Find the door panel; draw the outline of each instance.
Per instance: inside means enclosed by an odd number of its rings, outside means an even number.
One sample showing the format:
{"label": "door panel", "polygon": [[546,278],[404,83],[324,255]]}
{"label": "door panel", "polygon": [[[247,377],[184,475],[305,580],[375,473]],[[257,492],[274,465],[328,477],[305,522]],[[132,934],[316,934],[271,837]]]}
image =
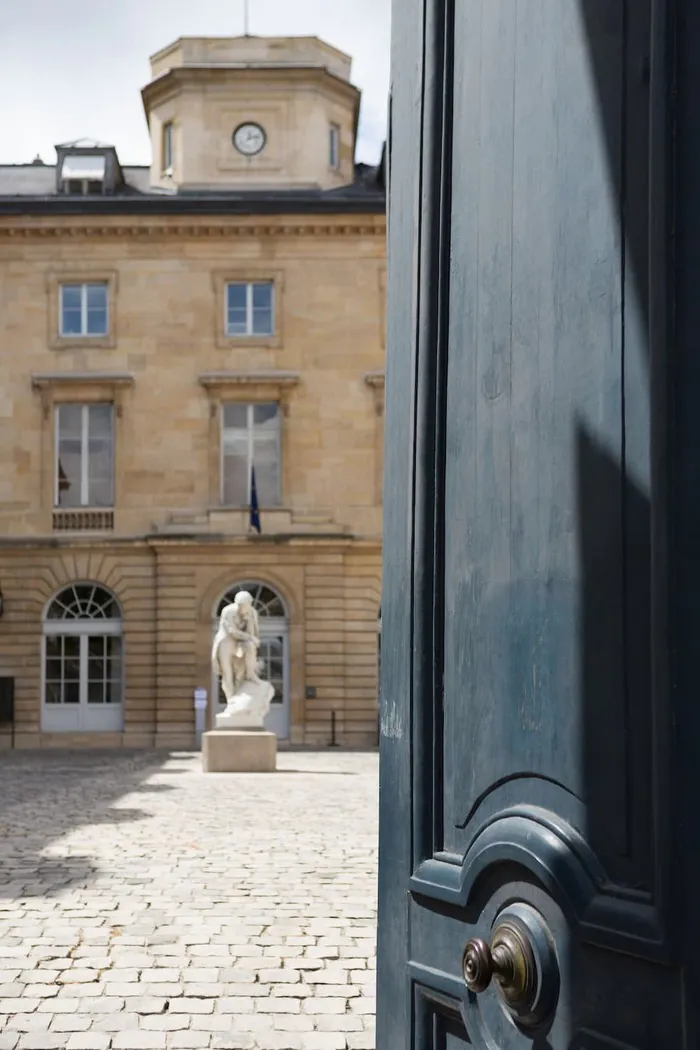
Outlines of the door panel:
{"label": "door panel", "polygon": [[[652,317],[665,292],[663,204],[667,191],[664,5],[623,0],[397,0],[394,6],[391,140],[382,692],[378,1047],[539,1047],[543,1050],[688,1047],[677,942],[671,910],[670,708],[667,657],[668,506],[658,465],[668,413],[662,379],[667,333]],[[508,1007],[514,967],[525,983]]]}

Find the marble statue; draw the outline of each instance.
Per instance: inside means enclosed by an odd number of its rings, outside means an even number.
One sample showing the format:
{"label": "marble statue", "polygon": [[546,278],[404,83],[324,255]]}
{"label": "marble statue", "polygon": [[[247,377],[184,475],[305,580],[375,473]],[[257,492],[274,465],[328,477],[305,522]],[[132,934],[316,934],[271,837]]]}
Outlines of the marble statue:
{"label": "marble statue", "polygon": [[260,678],[258,657],[259,641],[259,623],[252,597],[247,591],[240,591],[236,595],[233,603],[226,605],[220,615],[219,627],[212,647],[212,663],[214,672],[221,677],[222,688],[227,702],[226,710],[216,717],[216,728],[262,728],[274,693],[274,686]]}

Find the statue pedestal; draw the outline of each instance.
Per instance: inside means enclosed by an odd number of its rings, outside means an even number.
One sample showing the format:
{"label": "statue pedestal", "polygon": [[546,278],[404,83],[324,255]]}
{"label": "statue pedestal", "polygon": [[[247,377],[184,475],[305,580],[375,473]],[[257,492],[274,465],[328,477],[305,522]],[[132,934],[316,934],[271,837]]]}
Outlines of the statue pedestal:
{"label": "statue pedestal", "polygon": [[276,768],[277,740],[276,735],[265,730],[264,719],[268,712],[275,688],[267,681],[244,681],[229,701],[225,710],[215,717],[215,730],[204,733],[202,737],[202,759],[204,772],[218,773],[235,772],[273,772]]}
{"label": "statue pedestal", "polygon": [[204,773],[223,773],[244,772],[249,773],[274,772],[276,768],[277,740],[275,734],[261,729],[217,729],[202,734],[202,761]]}

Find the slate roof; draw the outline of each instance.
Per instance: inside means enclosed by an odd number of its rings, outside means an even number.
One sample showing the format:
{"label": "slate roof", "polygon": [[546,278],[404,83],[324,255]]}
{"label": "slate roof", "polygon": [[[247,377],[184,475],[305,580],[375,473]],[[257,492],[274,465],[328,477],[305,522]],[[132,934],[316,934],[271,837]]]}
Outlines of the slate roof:
{"label": "slate roof", "polygon": [[355,179],[352,184],[332,190],[249,190],[185,190],[173,193],[150,187],[150,169],[145,166],[121,166],[124,182],[111,195],[63,195],[56,190],[56,166],[35,162],[16,165],[0,165],[0,215],[66,214],[159,214],[292,213],[382,213],[385,209],[384,166],[355,165]]}

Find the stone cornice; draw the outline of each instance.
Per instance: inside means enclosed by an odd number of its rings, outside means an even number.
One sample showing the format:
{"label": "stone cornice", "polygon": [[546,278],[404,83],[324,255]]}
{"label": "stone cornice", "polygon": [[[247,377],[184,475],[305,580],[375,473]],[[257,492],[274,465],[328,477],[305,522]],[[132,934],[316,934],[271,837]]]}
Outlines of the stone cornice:
{"label": "stone cornice", "polygon": [[324,66],[311,67],[303,64],[295,65],[284,63],[278,65],[267,63],[231,63],[213,64],[204,62],[199,64],[189,63],[166,70],[142,88],[141,95],[147,118],[151,109],[191,86],[226,84],[230,80],[237,82],[261,81],[267,88],[271,84],[311,86],[334,95],[343,100],[349,100],[355,109],[359,109],[360,91],[353,83],[340,77]]}
{"label": "stone cornice", "polygon": [[96,385],[114,387],[133,386],[135,377],[130,373],[114,373],[100,372],[78,373],[62,373],[34,373],[31,377],[31,386],[36,389],[43,389],[51,387],[68,386]]}
{"label": "stone cornice", "polygon": [[284,371],[270,370],[269,371],[247,372],[240,372],[234,371],[202,373],[199,377],[199,383],[206,388],[214,388],[235,385],[271,385],[277,387],[288,387],[297,385],[300,378],[298,373]]}
{"label": "stone cornice", "polygon": [[46,240],[110,239],[147,241],[155,239],[214,239],[284,237],[334,238],[341,237],[385,237],[386,231],[384,217],[366,216],[357,216],[356,221],[324,222],[316,218],[314,222],[287,220],[280,222],[237,222],[165,221],[108,223],[104,221],[76,222],[68,217],[48,216],[38,221],[21,220],[9,223],[0,216],[0,241],[33,239]]}

